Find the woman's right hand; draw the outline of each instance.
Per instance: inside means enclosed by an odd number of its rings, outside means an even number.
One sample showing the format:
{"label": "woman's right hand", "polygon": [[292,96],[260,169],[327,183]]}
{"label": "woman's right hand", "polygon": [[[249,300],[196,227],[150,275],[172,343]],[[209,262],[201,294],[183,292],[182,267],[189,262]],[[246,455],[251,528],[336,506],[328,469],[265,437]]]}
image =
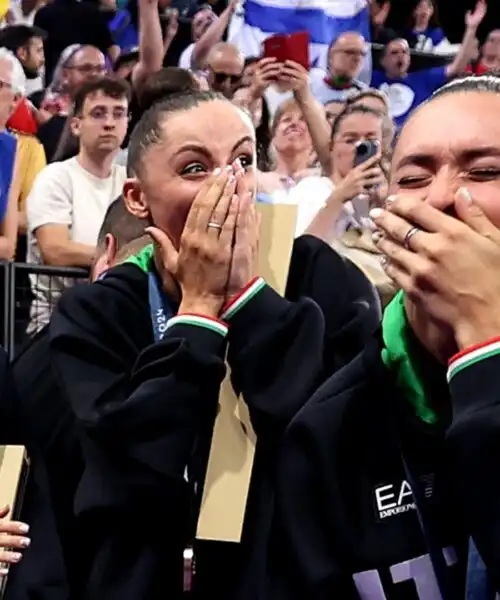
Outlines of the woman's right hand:
{"label": "woman's right hand", "polygon": [[30,544],[30,539],[25,535],[29,530],[29,526],[23,523],[4,519],[8,514],[10,509],[8,506],[0,509],[0,576],[5,576],[8,572],[8,565],[17,563],[22,559],[22,555],[19,551],[27,548]]}
{"label": "woman's right hand", "polygon": [[181,290],[182,298],[178,313],[194,313],[214,317],[218,316],[224,304],[232,257],[232,248],[238,210],[238,199],[236,195],[236,180],[232,166],[222,170],[218,169],[205,182],[198,193],[192,205],[186,221],[177,252],[168,236],[156,227],[151,227],[146,229],[155,242],[165,270],[175,279]]}
{"label": "woman's right hand", "polygon": [[380,155],[376,155],[359,165],[352,168],[346,176],[336,186],[335,190],[337,198],[340,198],[343,203],[351,200],[361,194],[365,194],[369,193],[370,189],[383,184],[385,179],[383,172],[379,165]]}

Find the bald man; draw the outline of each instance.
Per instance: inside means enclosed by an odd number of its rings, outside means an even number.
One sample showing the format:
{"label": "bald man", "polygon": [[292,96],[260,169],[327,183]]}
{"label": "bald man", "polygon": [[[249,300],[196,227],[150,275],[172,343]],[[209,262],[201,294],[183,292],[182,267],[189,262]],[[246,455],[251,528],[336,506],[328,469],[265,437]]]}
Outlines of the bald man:
{"label": "bald man", "polygon": [[318,69],[313,69],[310,74],[311,84],[311,90],[314,96],[324,105],[331,102],[345,102],[348,97],[357,93],[367,87],[357,79],[362,69],[368,48],[363,36],[356,32],[345,32],[331,43],[328,53],[328,72]]}
{"label": "bald man", "polygon": [[206,68],[210,71],[211,84],[213,89],[222,93],[226,97],[230,99],[232,98],[237,87],[240,82],[244,67],[244,57],[235,45],[227,43],[221,42],[214,45],[208,54],[205,64]]}

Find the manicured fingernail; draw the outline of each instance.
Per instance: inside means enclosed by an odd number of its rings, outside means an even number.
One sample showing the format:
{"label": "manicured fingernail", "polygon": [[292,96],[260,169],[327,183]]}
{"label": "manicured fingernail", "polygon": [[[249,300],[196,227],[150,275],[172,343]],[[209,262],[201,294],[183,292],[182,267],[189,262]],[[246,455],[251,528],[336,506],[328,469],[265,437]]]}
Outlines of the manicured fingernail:
{"label": "manicured fingernail", "polygon": [[387,205],[389,205],[395,201],[397,197],[398,196],[392,195],[391,195],[387,197],[385,201]]}
{"label": "manicured fingernail", "polygon": [[22,546],[27,547],[29,546],[31,542],[30,538],[23,537],[25,538],[21,538],[20,542]]}
{"label": "manicured fingernail", "polygon": [[374,231],[372,234],[372,241],[376,244],[379,242],[382,237],[382,233],[379,231]]}
{"label": "manicured fingernail", "polygon": [[11,560],[15,562],[19,562],[22,558],[22,554],[20,553],[14,552],[13,554],[12,552]]}
{"label": "manicured fingernail", "polygon": [[0,576],[4,576],[8,575],[8,571],[9,572],[7,568],[0,568]]}
{"label": "manicured fingernail", "polygon": [[229,166],[226,166],[225,170],[227,173],[231,173],[233,172],[233,168],[232,165],[227,165]]}
{"label": "manicured fingernail", "polygon": [[20,523],[19,526],[19,530],[24,533],[26,533],[30,530],[30,526],[28,524],[24,523]]}
{"label": "manicured fingernail", "polygon": [[387,257],[385,256],[381,256],[380,261],[381,265],[383,268],[387,266],[389,261]]}
{"label": "manicured fingernail", "polygon": [[229,177],[228,181],[231,185],[232,184],[235,182],[236,178],[237,177],[233,174],[232,173]]}
{"label": "manicured fingernail", "polygon": [[235,169],[235,170],[239,170],[243,168],[242,167],[240,159],[239,158],[234,161],[233,165]]}
{"label": "manicured fingernail", "polygon": [[457,192],[457,196],[459,196],[466,201],[466,203],[470,205],[473,203],[473,199],[471,194],[469,190],[465,187],[460,187]]}
{"label": "manicured fingernail", "polygon": [[375,220],[381,216],[383,212],[382,209],[378,208],[374,208],[370,210],[369,215],[372,220]]}
{"label": "manicured fingernail", "polygon": [[216,168],[215,170],[214,168],[213,174],[214,176],[218,176],[221,172],[221,169],[220,168]]}

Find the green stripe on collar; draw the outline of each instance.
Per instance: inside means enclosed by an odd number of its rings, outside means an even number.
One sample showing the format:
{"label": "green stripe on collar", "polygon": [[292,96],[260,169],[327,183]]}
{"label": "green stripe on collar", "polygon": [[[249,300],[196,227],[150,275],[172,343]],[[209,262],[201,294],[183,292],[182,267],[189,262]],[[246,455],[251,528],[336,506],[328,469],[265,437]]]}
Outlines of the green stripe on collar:
{"label": "green stripe on collar", "polygon": [[129,263],[134,264],[147,274],[151,271],[154,253],[154,248],[153,244],[149,244],[142,249],[136,254],[129,257],[124,261],[124,265],[125,264]]}
{"label": "green stripe on collar", "polygon": [[[421,345],[415,336],[409,325],[404,304],[404,294],[400,290],[385,309],[382,322],[382,332],[385,347],[382,351],[382,359],[387,368],[393,373],[396,379],[396,386],[413,406],[416,414],[420,419],[429,424],[437,424],[441,419],[441,408],[445,408],[442,403],[448,395],[445,368],[434,359]],[[434,409],[433,404],[438,408],[440,414]],[[437,403],[432,402],[437,399]]]}

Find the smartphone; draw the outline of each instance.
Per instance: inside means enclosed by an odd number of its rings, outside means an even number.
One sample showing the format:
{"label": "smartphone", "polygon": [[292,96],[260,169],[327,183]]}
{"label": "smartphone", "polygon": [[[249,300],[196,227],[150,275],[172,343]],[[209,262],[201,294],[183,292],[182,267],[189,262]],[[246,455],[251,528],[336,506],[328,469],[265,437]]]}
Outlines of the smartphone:
{"label": "smartphone", "polygon": [[308,31],[289,34],[279,34],[271,36],[264,41],[263,46],[263,58],[274,58],[279,62],[284,62],[288,60],[294,61],[302,66],[309,71],[310,66],[309,57],[309,49],[310,37]]}
{"label": "smartphone", "polygon": [[358,142],[355,147],[355,154],[353,164],[354,167],[358,166],[371,158],[379,153],[380,149],[380,145],[378,141],[374,140],[367,140]]}

